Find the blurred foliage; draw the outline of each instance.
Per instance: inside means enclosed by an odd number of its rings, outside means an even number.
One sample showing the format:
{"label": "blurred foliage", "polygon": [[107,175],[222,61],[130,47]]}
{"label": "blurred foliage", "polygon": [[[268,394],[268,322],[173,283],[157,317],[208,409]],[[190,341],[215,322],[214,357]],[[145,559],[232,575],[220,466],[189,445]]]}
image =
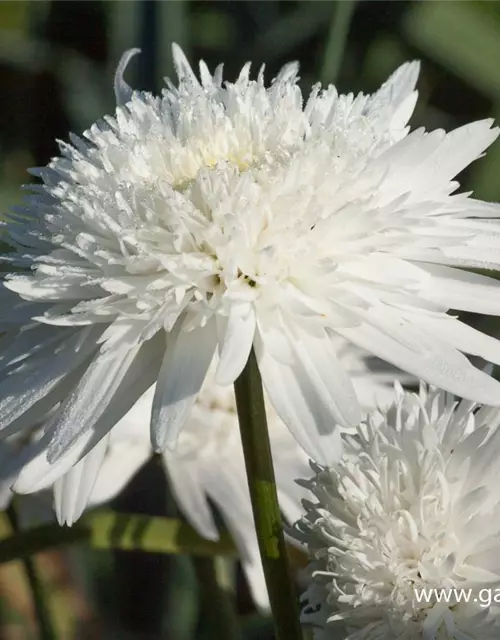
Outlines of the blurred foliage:
{"label": "blurred foliage", "polygon": [[[172,74],[170,43],[177,40],[192,61],[203,57],[211,68],[224,60],[226,77],[234,77],[244,62],[252,59],[255,69],[266,62],[270,79],[284,62],[297,58],[301,64],[301,83],[305,90],[321,76],[327,81],[335,66],[325,55],[335,50],[335,17],[339,8],[333,1],[288,1],[152,0],[106,1],[0,0],[0,205],[2,212],[20,197],[19,185],[29,180],[25,167],[45,164],[57,151],[56,138],[67,138],[68,130],[81,131],[103,114],[113,109],[112,76],[122,50],[139,45],[143,52],[126,73],[130,83],[143,89],[158,90],[163,76]],[[404,60],[421,58],[420,101],[412,124],[450,129],[475,119],[500,116],[500,2],[454,1],[384,1],[358,1],[355,6],[337,82],[340,91],[372,91]],[[78,549],[73,552],[43,554],[36,560],[43,566],[61,638],[208,638],[203,607],[198,597],[193,569],[185,556],[166,561],[153,554],[153,565],[133,555]],[[0,572],[0,636],[4,638],[28,638],[33,632],[33,611],[16,562],[5,564]],[[147,474],[138,476],[118,503],[122,510],[177,517],[166,487],[158,492],[158,475],[154,481]],[[500,143],[496,143],[485,157],[462,175],[464,187],[475,191],[477,198],[500,199]],[[245,638],[272,638],[269,624],[255,613],[239,570],[232,573],[240,615],[249,616]]]}

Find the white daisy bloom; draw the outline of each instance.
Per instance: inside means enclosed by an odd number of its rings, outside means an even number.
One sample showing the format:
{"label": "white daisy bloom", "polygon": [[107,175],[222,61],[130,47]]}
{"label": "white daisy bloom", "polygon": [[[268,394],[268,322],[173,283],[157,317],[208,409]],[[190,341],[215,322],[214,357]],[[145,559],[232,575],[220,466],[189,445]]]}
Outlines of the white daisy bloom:
{"label": "white daisy bloom", "polygon": [[[214,381],[216,366],[213,362],[203,387],[180,435],[178,445],[174,451],[166,449],[162,456],[166,473],[178,506],[192,526],[206,539],[218,539],[218,529],[215,523],[209,501],[218,508],[239,550],[242,562],[256,605],[267,610],[269,605],[251,507],[233,389],[216,385]],[[87,505],[94,506],[107,502],[117,495],[153,453],[147,427],[155,389],[150,388],[104,440],[104,455],[98,446],[54,484],[54,505],[59,523],[70,525],[78,519]],[[311,473],[307,456],[269,405],[268,422],[280,504],[284,517],[291,523],[302,515],[301,500],[309,494],[294,481]],[[379,367],[369,371],[366,360],[360,351],[339,342],[338,352],[345,367],[352,377],[364,408],[372,408],[376,402],[386,403],[392,386],[386,382],[390,373]],[[374,368],[379,363],[370,363]]]}
{"label": "white daisy bloom", "polygon": [[489,640],[500,637],[500,496],[498,489],[498,465],[500,458],[500,409],[477,406],[464,400],[458,403],[448,393],[421,385],[420,395],[397,390],[397,401],[388,411],[375,413],[366,423],[359,426],[357,436],[347,436],[343,458],[330,469],[314,464],[315,478],[301,483],[314,494],[317,502],[304,502],[306,513],[295,525],[294,535],[306,545],[311,558],[311,583],[304,596],[303,623],[315,625],[316,640],[332,640],[338,636],[346,640]]}
{"label": "white daisy bloom", "polygon": [[297,440],[314,459],[324,463],[341,454],[338,425],[357,425],[362,415],[351,380],[338,361],[331,337],[338,334],[406,371],[467,398],[490,403],[500,403],[500,384],[471,365],[461,351],[500,362],[500,343],[468,327],[446,313],[451,308],[495,314],[500,311],[499,282],[456,268],[466,266],[499,267],[500,207],[452,194],[458,186],[452,177],[483,153],[498,135],[488,119],[450,132],[409,131],[406,125],[416,102],[417,63],[403,64],[374,95],[339,95],[334,87],[315,87],[305,101],[297,84],[297,64],[287,64],[267,88],[262,70],[254,81],[246,64],[235,83],[223,82],[221,66],[211,75],[202,61],[199,80],[176,45],[173,52],[179,82],[177,88],[170,81],[160,97],[130,90],[121,77],[132,50],[120,62],[115,85],[119,105],[114,117],[106,117],[69,144],[60,143],[61,155],[35,174],[43,180],[5,225],[16,252],[5,257],[31,273],[8,275],[0,292],[0,322],[11,330],[1,362],[0,427],[5,435],[27,427],[34,415],[41,415],[60,402],[38,446],[46,455],[44,469],[22,482],[34,490],[61,475],[102,440],[150,386],[157,383],[151,411],[151,436],[155,450],[173,448],[200,389],[215,351],[220,353],[216,382],[230,385],[241,372],[253,345],[269,400]]}

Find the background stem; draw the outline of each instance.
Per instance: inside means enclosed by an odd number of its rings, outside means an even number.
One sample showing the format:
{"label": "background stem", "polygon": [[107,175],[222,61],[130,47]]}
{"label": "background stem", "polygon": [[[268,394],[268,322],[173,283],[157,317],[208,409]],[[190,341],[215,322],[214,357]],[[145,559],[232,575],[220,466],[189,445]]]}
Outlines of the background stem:
{"label": "background stem", "polygon": [[320,80],[323,86],[336,83],[341,66],[345,47],[354,10],[356,4],[355,0],[336,0],[333,4],[333,13],[330,28],[323,59],[323,63],[320,75]]}
{"label": "background stem", "polygon": [[287,556],[278,501],[266,416],[261,378],[253,348],[247,363],[239,378],[235,382],[235,393],[244,455],[258,541],[274,620],[277,640],[300,640],[302,637],[298,614],[297,599]]}
{"label": "background stem", "polygon": [[[43,592],[44,588],[37,571],[33,557],[28,556],[22,559],[31,592],[38,626],[39,636],[41,640],[56,640],[56,634],[52,624],[51,618]],[[14,534],[19,533],[19,526],[17,514],[12,501],[7,511],[8,517]]]}

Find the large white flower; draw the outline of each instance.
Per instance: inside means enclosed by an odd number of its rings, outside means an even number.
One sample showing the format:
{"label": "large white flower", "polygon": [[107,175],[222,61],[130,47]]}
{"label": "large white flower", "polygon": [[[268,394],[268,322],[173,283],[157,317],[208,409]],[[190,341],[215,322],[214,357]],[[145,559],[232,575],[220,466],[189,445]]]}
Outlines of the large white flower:
{"label": "large white flower", "polygon": [[32,419],[61,402],[39,444],[60,474],[97,444],[153,383],[157,383],[150,417],[154,449],[173,448],[217,347],[220,355],[217,382],[230,385],[242,370],[253,344],[266,390],[275,409],[302,446],[319,462],[339,454],[340,437],[331,437],[336,425],[356,425],[361,416],[352,382],[338,361],[330,336],[339,334],[403,369],[465,397],[489,403],[500,403],[500,385],[470,364],[461,351],[500,362],[500,343],[466,326],[445,313],[451,308],[495,314],[500,311],[499,283],[456,267],[468,266],[499,267],[500,207],[451,194],[458,186],[453,177],[486,149],[498,135],[487,120],[450,132],[409,131],[406,124],[416,102],[417,63],[403,65],[374,96],[338,95],[334,87],[315,87],[305,102],[297,82],[297,65],[289,64],[267,88],[262,71],[251,81],[247,64],[235,83],[223,82],[220,66],[213,75],[200,62],[200,83],[179,48],[173,47],[179,85],[168,84],[161,97],[131,91],[121,77],[131,53],[126,54],[118,70],[115,86],[119,104],[115,116],[102,119],[70,144],[60,143],[61,155],[36,173],[44,183],[33,187],[24,207],[12,214],[5,227],[16,250],[5,258],[32,273],[8,275],[0,292],[1,312],[9,333],[1,363],[0,426],[6,435],[27,427]]}
{"label": "large white flower", "polygon": [[[357,436],[347,436],[344,457],[330,470],[315,464],[316,477],[302,484],[316,496],[317,502],[305,502],[306,513],[295,527],[295,536],[306,544],[311,558],[312,581],[304,597],[303,622],[315,625],[318,640],[341,638],[348,640],[489,640],[500,637],[500,496],[498,489],[498,467],[500,460],[500,410],[492,408],[479,408],[467,401],[456,403],[451,395],[422,385],[420,394],[405,393],[399,388],[396,404],[386,412],[378,412],[358,428]],[[444,589],[441,596],[432,595],[431,589]]]}

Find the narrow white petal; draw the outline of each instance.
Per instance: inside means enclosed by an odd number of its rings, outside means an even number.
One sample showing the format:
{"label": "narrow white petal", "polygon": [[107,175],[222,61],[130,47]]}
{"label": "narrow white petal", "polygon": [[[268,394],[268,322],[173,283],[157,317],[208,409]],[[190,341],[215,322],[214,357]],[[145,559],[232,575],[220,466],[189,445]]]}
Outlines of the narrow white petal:
{"label": "narrow white petal", "polygon": [[255,315],[253,308],[249,309],[242,313],[238,306],[234,306],[229,316],[225,333],[222,342],[219,338],[220,350],[220,357],[218,367],[216,373],[216,383],[223,385],[232,384],[242,371],[247,361],[252,345],[255,333],[256,322]]}
{"label": "narrow white petal", "polygon": [[[48,428],[43,437],[32,445],[24,448],[20,456],[21,471],[16,484],[16,491],[20,493],[29,493],[48,488],[59,478],[87,455],[106,437],[110,430],[131,407],[135,401],[152,382],[152,377],[156,377],[160,362],[151,359],[153,354],[158,355],[158,343],[154,343],[147,348],[143,348],[139,356],[130,368],[114,398],[112,406],[108,407],[92,428],[82,433],[64,452],[56,461],[48,462],[47,451],[54,436],[54,428]],[[146,432],[148,426],[144,425]]]}
{"label": "narrow white petal", "polygon": [[259,609],[264,610],[269,609],[269,603],[261,561],[245,471],[244,461],[239,455],[232,458],[226,458],[223,464],[219,465],[215,464],[207,469],[206,484],[207,493],[220,510],[229,531],[234,540],[240,554],[242,566],[248,581],[254,601]]}
{"label": "narrow white petal", "polygon": [[59,524],[66,524],[70,526],[80,517],[87,505],[102,465],[108,444],[108,437],[105,437],[81,460],[65,474],[54,483],[54,506]]}
{"label": "narrow white petal", "polygon": [[[341,445],[340,432],[332,417],[331,412],[326,409],[317,392],[303,369],[297,368],[291,365],[283,364],[274,358],[265,348],[258,333],[255,344],[260,371],[266,391],[276,411],[297,441],[312,458],[318,462],[327,466],[337,461],[341,455]],[[333,368],[332,376],[336,375]]]}
{"label": "narrow white petal", "polygon": [[114,91],[117,105],[121,106],[129,102],[133,94],[133,89],[123,80],[124,73],[131,59],[142,51],[138,48],[133,48],[124,52],[120,60],[115,73],[114,84]]}
{"label": "narrow white petal", "polygon": [[477,158],[495,141],[499,134],[498,128],[492,128],[494,121],[490,119],[485,119],[467,124],[447,133],[439,149],[430,157],[426,170],[431,178],[441,180],[446,179],[450,180]]}
{"label": "narrow white petal", "polygon": [[175,43],[172,43],[172,53],[175,69],[180,82],[188,80],[195,85],[199,84],[198,80],[191,67],[185,55],[180,46]]}
{"label": "narrow white petal", "polygon": [[500,282],[492,278],[462,270],[440,265],[425,264],[420,267],[431,274],[432,278],[421,295],[427,300],[438,303],[453,309],[486,314],[500,314]]}
{"label": "narrow white petal", "polygon": [[399,133],[399,138],[406,132],[405,128],[410,118],[413,113],[418,99],[418,95],[417,91],[414,91],[406,97],[394,113],[390,122],[390,128],[393,133],[393,135]]}
{"label": "narrow white petal", "polygon": [[97,422],[105,410],[113,401],[114,396],[127,372],[140,350],[140,345],[130,348],[121,348],[97,355],[89,366],[85,373],[54,418],[50,426],[54,434],[48,450],[48,461],[54,461],[60,456],[84,433],[92,428]]}
{"label": "narrow white petal", "polygon": [[105,437],[110,430],[130,411],[137,401],[152,384],[156,380],[161,363],[164,339],[162,334],[158,334],[142,346],[137,357],[129,368],[111,403],[103,412],[99,420],[88,429],[83,431],[67,448],[57,460],[49,463],[47,451],[53,439],[57,424],[58,412],[46,427],[46,432],[40,440],[22,451],[22,469],[16,485],[16,492],[28,493],[46,488],[52,485],[56,479],[65,473]]}
{"label": "narrow white petal", "polygon": [[219,533],[211,509],[207,499],[203,464],[195,460],[191,461],[178,458],[166,451],[164,454],[165,466],[173,494],[179,507],[186,518],[199,534],[210,540],[219,540]]}
{"label": "narrow white petal", "polygon": [[488,362],[500,365],[500,340],[483,333],[461,322],[457,319],[452,317],[441,318],[419,318],[417,324],[436,337],[443,341],[448,343],[460,351],[469,355],[480,357]]}
{"label": "narrow white petal", "polygon": [[67,339],[75,335],[75,330],[67,328],[57,328],[46,325],[37,325],[27,326],[13,336],[9,333],[3,336],[0,342],[0,372],[2,375],[12,370],[15,366],[41,352],[45,350],[50,350],[52,352]]}
{"label": "narrow white petal", "polygon": [[53,463],[49,463],[47,456],[47,451],[52,434],[50,432],[32,445],[24,448],[20,457],[24,463],[13,488],[16,493],[30,493],[51,487],[55,481],[72,468],[85,453],[86,447],[92,438],[92,432],[88,431],[62,456]]}
{"label": "narrow white petal", "polygon": [[148,434],[147,416],[143,416],[143,426],[146,437],[145,441],[141,440],[125,439],[110,446],[88,501],[88,506],[95,506],[103,504],[111,500],[120,493],[143,465],[148,461],[152,454]]}
{"label": "narrow white petal", "polygon": [[[156,380],[161,366],[164,344],[164,336],[161,331],[157,335],[142,345],[136,356],[129,365],[120,385],[116,389],[111,402],[100,413],[99,419],[93,424],[86,426],[91,428],[93,435],[87,446],[86,453],[105,435],[133,408],[136,403]],[[56,424],[51,429],[56,430],[58,424],[56,420]],[[143,418],[147,419],[146,413]]]}
{"label": "narrow white petal", "polygon": [[296,354],[295,369],[303,369],[305,375],[316,390],[318,395],[332,416],[332,422],[338,423],[342,426],[356,426],[361,420],[361,414],[355,390],[349,377],[338,360],[331,340],[322,328],[315,336],[305,328],[303,329],[288,323],[290,343]]}
{"label": "narrow white petal", "polygon": [[307,455],[288,432],[283,432],[279,429],[279,435],[270,429],[270,434],[280,507],[284,516],[291,525],[303,514],[302,499],[311,498],[311,494],[296,482],[296,480],[310,477],[312,473]]}
{"label": "narrow white petal", "polygon": [[434,385],[464,398],[495,406],[500,405],[500,383],[476,368],[458,351],[451,345],[410,321],[390,315],[385,309],[371,309],[369,313],[359,314],[364,322],[353,328],[338,328],[337,332],[359,346],[402,369]]}
{"label": "narrow white petal", "polygon": [[398,106],[402,104],[414,91],[417,82],[421,64],[417,61],[402,64],[388,79],[368,100],[368,107],[370,111],[379,109],[389,103]]}
{"label": "narrow white petal", "polygon": [[82,330],[71,331],[70,337],[63,340],[56,348],[52,347],[50,356],[44,351],[28,359],[26,364],[22,362],[11,370],[8,376],[2,380],[0,391],[0,429],[5,428],[22,415],[36,403],[53,391],[64,378],[85,361],[96,349],[96,342],[101,330],[86,328]]}
{"label": "narrow white petal", "polygon": [[217,340],[215,322],[212,318],[204,328],[195,329],[191,331],[183,331],[181,322],[176,330],[169,335],[168,342],[158,380],[154,397],[151,418],[151,438],[154,449],[161,452],[165,447],[174,448],[180,431],[204,381],[207,370],[213,357]]}

